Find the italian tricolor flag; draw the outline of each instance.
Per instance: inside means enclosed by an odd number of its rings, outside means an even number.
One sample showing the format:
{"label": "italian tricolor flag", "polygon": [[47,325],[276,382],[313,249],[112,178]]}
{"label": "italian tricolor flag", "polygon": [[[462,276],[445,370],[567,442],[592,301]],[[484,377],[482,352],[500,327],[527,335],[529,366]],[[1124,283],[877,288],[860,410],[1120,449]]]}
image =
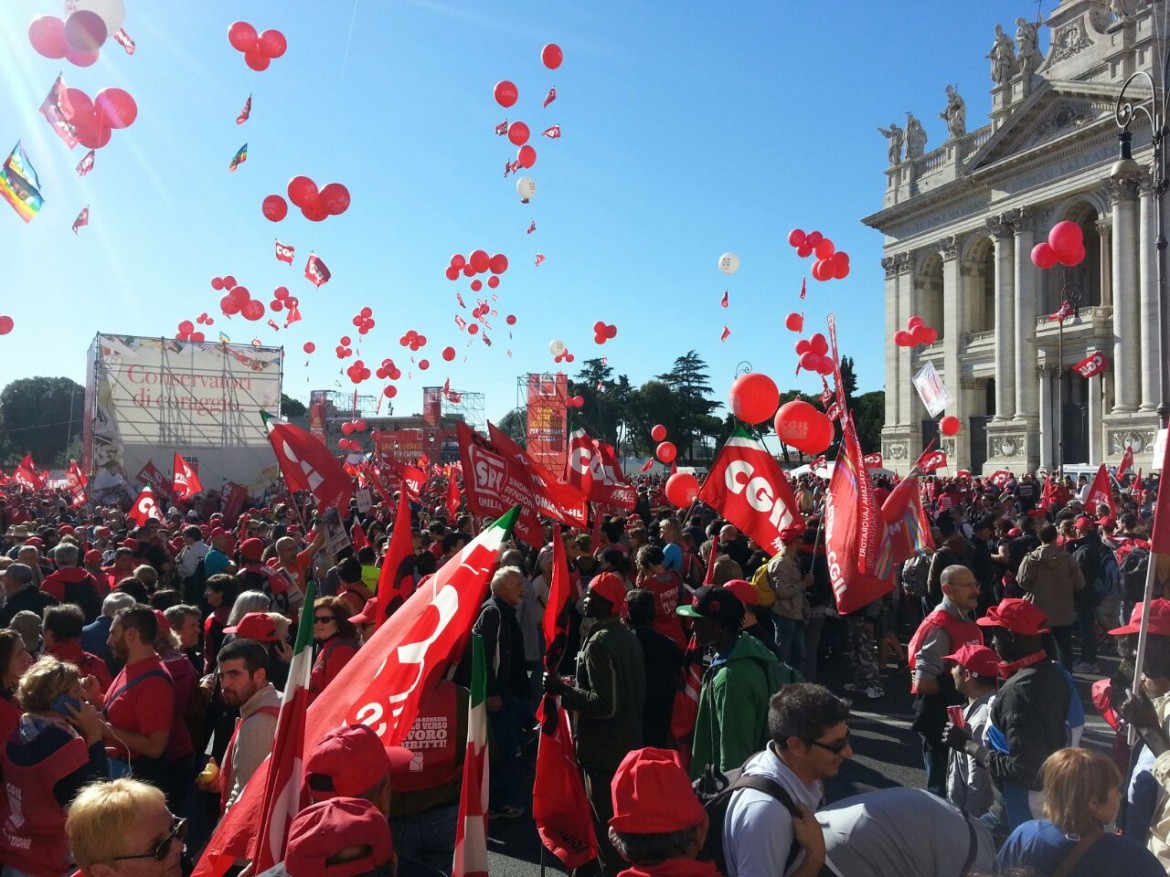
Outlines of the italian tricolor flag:
{"label": "italian tricolor flag", "polygon": [[470,693],[466,749],[456,843],[451,877],[488,877],[487,841],[487,818],[489,787],[489,767],[487,755],[486,666],[482,637],[477,634],[472,634],[472,676]]}

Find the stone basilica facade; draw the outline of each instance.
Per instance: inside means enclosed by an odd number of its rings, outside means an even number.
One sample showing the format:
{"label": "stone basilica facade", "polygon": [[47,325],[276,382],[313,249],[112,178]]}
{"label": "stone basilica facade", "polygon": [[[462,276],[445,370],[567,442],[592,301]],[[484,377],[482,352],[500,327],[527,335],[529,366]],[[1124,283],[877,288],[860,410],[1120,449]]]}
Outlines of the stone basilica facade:
{"label": "stone basilica facade", "polygon": [[[1154,18],[1164,4],[1139,1],[1063,0],[1041,26],[1017,19],[1014,39],[998,27],[989,56],[992,82],[990,124],[967,133],[962,98],[949,88],[945,113],[949,136],[939,149],[925,151],[925,131],[911,114],[905,126],[881,131],[891,142],[883,209],[862,221],[884,234],[886,407],[882,446],[886,466],[904,474],[939,429],[919,399],[911,378],[931,362],[955,399],[945,413],[957,415],[963,426],[958,436],[940,438],[953,472],[964,468],[978,474],[1004,469],[1020,472],[1063,464],[1118,462],[1127,443],[1134,448],[1136,464],[1149,470],[1161,399],[1155,196],[1149,175],[1151,153],[1149,120],[1139,114],[1132,125],[1134,153],[1143,173],[1119,180],[1110,178],[1119,150],[1115,110],[1123,82],[1132,72],[1159,68],[1167,45],[1154,39]],[[1080,266],[1039,271],[1030,260],[1031,250],[1062,219],[1081,225],[1087,254]],[[914,314],[938,332],[937,343],[913,348],[896,347],[892,339]],[[1110,360],[1102,375],[1086,379],[1070,367],[1096,351]],[[1077,306],[1077,314],[1061,323],[1049,318],[1068,299]],[[1149,85],[1135,81],[1126,93],[1128,98],[1147,99]],[[1046,55],[1040,53],[1038,36],[1046,27],[1050,44]]]}

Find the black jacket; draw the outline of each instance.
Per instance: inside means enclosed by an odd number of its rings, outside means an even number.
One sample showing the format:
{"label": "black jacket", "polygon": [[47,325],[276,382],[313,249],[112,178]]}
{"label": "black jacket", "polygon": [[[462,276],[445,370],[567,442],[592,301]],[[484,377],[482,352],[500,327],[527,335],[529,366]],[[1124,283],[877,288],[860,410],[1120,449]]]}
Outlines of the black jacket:
{"label": "black jacket", "polygon": [[1017,671],[1001,688],[990,710],[990,723],[1004,733],[1009,751],[1003,754],[981,746],[976,759],[987,768],[994,783],[999,786],[1008,781],[1031,790],[1040,790],[1039,769],[1047,757],[1068,745],[1066,724],[1070,701],[1070,687],[1063,671],[1052,659],[1045,659],[1036,664]]}
{"label": "black jacket", "polygon": [[[487,666],[486,685],[486,696],[510,696],[524,698],[529,694],[522,635],[516,617],[516,610],[505,601],[493,595],[482,605],[479,616],[471,629],[482,637]],[[466,660],[466,670],[470,672],[470,661]]]}

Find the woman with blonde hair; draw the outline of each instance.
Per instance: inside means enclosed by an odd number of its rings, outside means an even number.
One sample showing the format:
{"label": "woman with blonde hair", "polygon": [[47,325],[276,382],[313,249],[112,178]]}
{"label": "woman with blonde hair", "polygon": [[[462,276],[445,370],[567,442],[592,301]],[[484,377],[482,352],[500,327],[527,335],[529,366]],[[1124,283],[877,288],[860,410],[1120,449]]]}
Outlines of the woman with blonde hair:
{"label": "woman with blonde hair", "polygon": [[1041,768],[1045,819],[1027,821],[1014,830],[1000,851],[997,861],[1000,871],[1016,867],[1030,867],[1039,873],[1056,877],[1093,877],[1104,874],[1124,874],[1128,877],[1165,877],[1165,873],[1154,854],[1129,838],[1118,836],[1114,826],[1121,804],[1121,777],[1115,764],[1105,755],[1084,749],[1068,748],[1052,753]]}
{"label": "woman with blonde hair", "polygon": [[176,818],[167,808],[163,792],[150,785],[133,779],[123,778],[89,785],[83,788],[72,805],[65,827],[67,836],[82,877],[114,877],[133,874],[137,877],[180,877],[183,842],[187,832],[187,820]]}

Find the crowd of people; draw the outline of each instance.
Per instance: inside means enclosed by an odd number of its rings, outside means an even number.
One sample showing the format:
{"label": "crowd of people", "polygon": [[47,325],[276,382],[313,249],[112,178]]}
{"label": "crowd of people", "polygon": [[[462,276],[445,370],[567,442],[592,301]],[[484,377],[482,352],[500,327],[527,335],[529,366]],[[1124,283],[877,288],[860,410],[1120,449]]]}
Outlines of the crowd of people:
{"label": "crowd of people", "polygon": [[[545,545],[506,544],[475,623],[488,659],[486,702],[491,731],[490,820],[510,820],[528,813],[538,703],[551,694],[567,709],[600,854],[581,874],[908,875],[1166,873],[1170,857],[1170,578],[1147,543],[1157,479],[1117,490],[1105,508],[1084,508],[1085,486],[1025,477],[1001,483],[978,478],[926,479],[920,490],[933,542],[901,565],[888,595],[844,617],[835,610],[821,519],[827,484],[813,475],[794,480],[796,522],[780,533],[782,549],[772,557],[710,507],[670,508],[657,477],[641,477],[633,510],[607,513],[590,529],[545,532]],[[344,510],[345,527],[366,537],[332,555],[316,520],[301,521],[297,496],[227,519],[208,502],[137,524],[118,506],[76,508],[50,491],[0,498],[0,766],[6,791],[0,811],[0,861],[7,876],[184,874],[271,750],[297,629],[310,624],[315,648],[309,695],[315,699],[361,651],[377,626],[379,564],[392,529],[410,527],[414,555],[397,572],[419,584],[462,550],[484,523],[465,513],[449,518],[441,493],[424,492],[407,521],[393,521],[393,504]],[[341,726],[316,743],[304,766],[309,805],[293,822],[284,861],[265,874],[450,874],[456,839],[470,667],[466,660],[423,699],[417,727],[448,728],[441,745],[386,747],[369,728]],[[884,789],[826,803],[825,785],[851,757],[849,696],[880,701],[909,672],[923,787]],[[554,672],[545,672],[544,619],[555,573],[559,532],[572,590],[564,657]],[[1092,685],[1091,704],[1117,732],[1109,753],[1080,747],[1086,711],[1078,685]],[[1134,653],[1147,573],[1155,578],[1144,673],[1134,674]],[[878,498],[896,485],[878,478]]]}

